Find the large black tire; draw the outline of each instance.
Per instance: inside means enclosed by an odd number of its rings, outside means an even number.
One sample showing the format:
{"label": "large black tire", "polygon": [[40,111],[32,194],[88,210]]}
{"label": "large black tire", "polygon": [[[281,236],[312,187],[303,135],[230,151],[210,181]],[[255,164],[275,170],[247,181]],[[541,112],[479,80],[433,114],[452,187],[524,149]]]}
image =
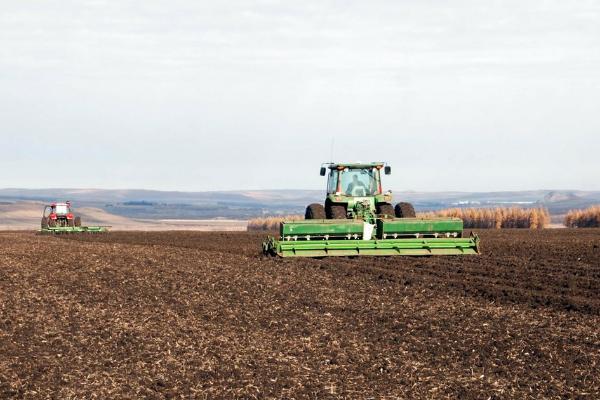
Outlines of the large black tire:
{"label": "large black tire", "polygon": [[57,224],[56,220],[48,219],[48,226],[51,227],[56,227],[57,225]]}
{"label": "large black tire", "polygon": [[41,228],[43,229],[47,229],[49,227],[48,223],[48,219],[47,217],[43,217],[41,221]]}
{"label": "large black tire", "polygon": [[343,205],[327,204],[325,208],[326,215],[327,219],[346,219],[347,217],[346,209]]}
{"label": "large black tire", "polygon": [[395,216],[398,218],[415,218],[416,216],[415,210],[412,204],[410,203],[405,202],[401,202],[397,204],[396,205],[394,210],[395,212]]}
{"label": "large black tire", "polygon": [[387,203],[378,203],[376,206],[376,211],[377,215],[381,218],[394,218],[395,214],[395,212],[394,208],[391,204]]}
{"label": "large black tire", "polygon": [[77,216],[76,216],[74,220],[74,223],[75,227],[81,227],[81,217]]}
{"label": "large black tire", "polygon": [[70,219],[72,220],[67,220],[67,225],[70,227],[75,227],[75,223],[74,219]]}
{"label": "large black tire", "polygon": [[307,206],[305,214],[305,219],[309,220],[310,219],[326,219],[325,209],[322,204],[316,203],[314,203]]}

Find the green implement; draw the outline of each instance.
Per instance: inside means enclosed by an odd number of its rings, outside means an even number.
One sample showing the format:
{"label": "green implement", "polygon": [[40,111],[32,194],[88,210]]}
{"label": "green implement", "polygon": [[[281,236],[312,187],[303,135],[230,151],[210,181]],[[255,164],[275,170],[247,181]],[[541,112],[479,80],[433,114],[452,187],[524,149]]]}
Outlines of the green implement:
{"label": "green implement", "polygon": [[108,233],[110,226],[92,226],[68,227],[60,227],[47,227],[40,230],[40,233],[45,234],[66,234],[89,233]]}
{"label": "green implement", "polygon": [[418,256],[445,255],[470,255],[479,254],[479,237],[473,234],[468,238],[461,238],[463,222],[459,219],[428,219],[406,218],[408,219],[378,220],[375,226],[360,221],[350,220],[343,221],[327,220],[282,222],[280,226],[280,238],[269,237],[263,244],[263,253],[272,255],[284,257],[368,256],[393,256],[397,255]]}

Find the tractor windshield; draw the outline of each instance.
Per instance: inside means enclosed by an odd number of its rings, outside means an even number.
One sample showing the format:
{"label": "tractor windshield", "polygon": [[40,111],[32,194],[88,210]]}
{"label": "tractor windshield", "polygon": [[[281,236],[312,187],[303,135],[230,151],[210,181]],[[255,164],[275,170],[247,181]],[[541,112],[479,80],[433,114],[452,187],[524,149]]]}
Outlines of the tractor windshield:
{"label": "tractor windshield", "polygon": [[341,181],[342,190],[346,195],[359,197],[364,196],[371,196],[379,193],[379,188],[378,182],[379,180],[379,170],[375,168],[347,168],[341,172]]}
{"label": "tractor windshield", "polygon": [[55,208],[55,213],[61,215],[65,215],[69,212],[68,207],[67,205],[63,204],[57,204]]}

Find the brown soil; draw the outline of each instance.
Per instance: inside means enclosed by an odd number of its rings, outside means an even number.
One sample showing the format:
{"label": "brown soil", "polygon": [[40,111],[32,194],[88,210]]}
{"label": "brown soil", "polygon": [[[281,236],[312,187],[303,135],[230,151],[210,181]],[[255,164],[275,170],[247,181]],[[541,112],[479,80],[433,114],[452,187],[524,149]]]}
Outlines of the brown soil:
{"label": "brown soil", "polygon": [[483,255],[470,257],[321,259],[271,259],[258,254],[263,234],[176,232],[119,232],[101,236],[46,237],[28,233],[0,233],[0,398],[351,398],[599,398],[600,394],[600,230],[482,231]]}

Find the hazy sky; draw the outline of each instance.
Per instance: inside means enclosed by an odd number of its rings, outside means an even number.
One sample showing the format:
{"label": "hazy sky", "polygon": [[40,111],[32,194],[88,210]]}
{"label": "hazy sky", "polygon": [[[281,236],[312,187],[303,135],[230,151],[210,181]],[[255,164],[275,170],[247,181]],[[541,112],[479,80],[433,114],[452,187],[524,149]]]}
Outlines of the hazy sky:
{"label": "hazy sky", "polygon": [[399,190],[500,190],[553,188],[600,189],[600,1],[272,1],[122,0],[0,1],[0,137],[2,141],[0,187],[69,187],[136,188],[188,190],[325,188],[318,171],[321,162],[334,160],[388,161],[395,169],[386,186]]}

